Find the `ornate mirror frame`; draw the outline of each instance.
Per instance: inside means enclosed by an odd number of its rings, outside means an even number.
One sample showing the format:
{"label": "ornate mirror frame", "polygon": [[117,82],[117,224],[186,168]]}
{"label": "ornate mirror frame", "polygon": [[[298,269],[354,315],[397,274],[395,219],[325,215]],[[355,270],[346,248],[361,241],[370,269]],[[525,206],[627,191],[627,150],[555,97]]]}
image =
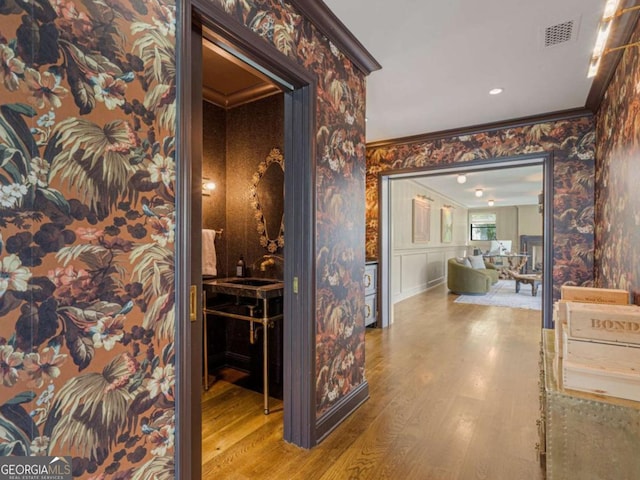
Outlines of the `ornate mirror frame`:
{"label": "ornate mirror frame", "polygon": [[284,173],[284,157],[279,148],[273,147],[263,162],[259,164],[257,172],[253,174],[251,187],[250,188],[251,205],[255,210],[255,217],[257,221],[257,230],[260,237],[260,245],[266,248],[269,253],[274,253],[280,248],[284,248],[284,211],[281,220],[278,235],[274,238],[269,238],[263,211],[259,201],[258,186],[262,178],[272,164],[277,163]]}

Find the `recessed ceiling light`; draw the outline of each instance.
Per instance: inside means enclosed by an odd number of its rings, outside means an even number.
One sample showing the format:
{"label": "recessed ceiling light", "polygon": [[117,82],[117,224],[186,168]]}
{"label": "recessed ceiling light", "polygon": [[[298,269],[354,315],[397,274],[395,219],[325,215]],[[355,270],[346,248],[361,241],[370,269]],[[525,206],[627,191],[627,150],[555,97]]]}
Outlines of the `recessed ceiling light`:
{"label": "recessed ceiling light", "polygon": [[467,180],[466,175],[464,174],[459,174],[457,177],[457,183],[462,184],[464,184]]}
{"label": "recessed ceiling light", "polygon": [[483,189],[479,188],[475,190],[475,196],[479,198],[483,196]]}
{"label": "recessed ceiling light", "polygon": [[497,95],[503,92],[505,90],[502,88],[494,88],[489,91],[490,96],[491,95]]}

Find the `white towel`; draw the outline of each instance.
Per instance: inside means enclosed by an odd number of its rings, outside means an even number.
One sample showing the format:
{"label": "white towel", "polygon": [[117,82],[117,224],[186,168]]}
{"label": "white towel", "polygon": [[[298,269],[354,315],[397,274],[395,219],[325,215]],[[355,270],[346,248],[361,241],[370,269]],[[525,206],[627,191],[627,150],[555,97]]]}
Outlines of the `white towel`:
{"label": "white towel", "polygon": [[202,275],[210,275],[217,276],[216,256],[215,243],[216,231],[209,229],[202,229]]}

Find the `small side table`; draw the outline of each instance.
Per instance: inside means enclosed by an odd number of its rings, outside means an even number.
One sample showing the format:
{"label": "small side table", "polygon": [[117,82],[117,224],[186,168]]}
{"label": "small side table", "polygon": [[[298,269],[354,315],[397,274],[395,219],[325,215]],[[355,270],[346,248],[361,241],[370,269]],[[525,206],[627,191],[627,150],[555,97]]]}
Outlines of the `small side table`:
{"label": "small side table", "polygon": [[532,296],[537,296],[538,287],[541,284],[542,278],[540,274],[521,274],[511,270],[510,269],[509,273],[511,277],[515,280],[515,290],[518,294],[520,290],[520,283],[530,284],[532,288]]}

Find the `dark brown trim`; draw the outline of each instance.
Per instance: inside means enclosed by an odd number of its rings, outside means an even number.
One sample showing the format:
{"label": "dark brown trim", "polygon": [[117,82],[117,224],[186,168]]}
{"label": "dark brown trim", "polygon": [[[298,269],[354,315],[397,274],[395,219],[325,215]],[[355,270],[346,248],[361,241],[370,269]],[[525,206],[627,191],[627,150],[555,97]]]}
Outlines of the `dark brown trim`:
{"label": "dark brown trim", "polygon": [[555,263],[554,254],[554,240],[555,236],[554,223],[554,176],[555,160],[553,151],[547,153],[543,166],[543,196],[544,200],[543,213],[543,283],[542,299],[543,319],[543,328],[554,328],[553,315],[553,268]]}
{"label": "dark brown trim", "polygon": [[[586,101],[586,108],[595,113],[598,110],[623,54],[624,50],[619,50],[606,54],[602,58],[598,73],[594,79]],[[628,44],[640,17],[640,11],[633,11],[620,16],[613,20],[613,29],[608,41],[608,45],[613,47]],[[634,0],[626,1],[632,5],[637,2]]]}
{"label": "dark brown trim", "polygon": [[353,62],[356,67],[366,75],[383,67],[376,60],[329,8],[322,0],[290,0],[290,3],[296,8],[309,20],[333,43]]}
{"label": "dark brown trim", "polygon": [[[316,323],[315,308],[315,222],[316,170],[314,161],[315,143],[315,104],[317,88],[314,76],[300,65],[277,50],[274,46],[263,41],[256,41],[256,34],[230,17],[223,9],[206,0],[191,0],[193,25],[201,28],[203,36],[245,61],[268,77],[282,88],[285,98],[285,187],[287,199],[285,203],[285,221],[287,225],[284,281],[285,285],[284,304],[285,317],[284,330],[284,440],[306,448],[312,447],[316,443],[315,428],[315,335]],[[183,443],[185,434],[180,424],[176,441],[178,448],[177,455],[187,461],[189,457],[183,448],[188,442]],[[178,77],[186,84],[190,74],[190,61],[184,61]],[[197,399],[199,409],[200,389],[193,385],[191,395]],[[179,478],[201,478],[192,466],[191,476],[179,475]],[[187,159],[190,154],[189,145],[184,145],[180,152]],[[178,268],[182,268],[188,257],[177,257]],[[189,431],[192,436],[200,435],[200,429],[192,426]],[[294,278],[298,280],[298,293],[293,292]],[[197,353],[202,362],[202,349],[194,348]],[[185,56],[186,60],[191,59],[189,51]],[[186,114],[178,118],[191,118]]]}
{"label": "dark brown trim", "polygon": [[[260,39],[258,35],[234,19],[219,6],[208,0],[191,0],[194,12],[193,22],[202,25],[204,35],[211,41],[221,41],[226,44],[231,45],[245,54],[247,60],[256,64],[251,66],[261,71],[260,65],[267,65],[269,69],[268,77],[278,84],[278,80],[291,82],[293,87],[301,87],[309,84],[313,79],[310,73],[302,66],[283,54],[274,46]],[[201,11],[207,13],[207,18],[202,17]],[[273,76],[279,77],[274,79]]]}
{"label": "dark brown trim", "polygon": [[[316,329],[316,283],[315,242],[316,180],[315,147],[315,101],[317,89],[315,81],[285,96],[285,197],[285,224],[287,229],[285,235],[285,286],[289,286],[284,295],[285,326],[283,340],[284,370],[284,440],[304,448],[310,448],[316,445],[316,403],[315,399]],[[292,286],[297,283],[298,291],[294,292]]]}
{"label": "dark brown trim", "polygon": [[319,443],[328,435],[347,417],[352,413],[369,398],[369,388],[368,384],[365,380],[348,395],[337,402],[335,406],[318,420],[316,427],[317,438]]}
{"label": "dark brown trim", "polygon": [[201,418],[200,395],[194,395],[194,390],[200,392],[200,376],[202,353],[198,357],[197,349],[190,349],[189,345],[196,344],[202,337],[198,333],[200,322],[189,322],[189,288],[192,281],[191,262],[186,260],[191,258],[192,176],[192,122],[178,120],[192,117],[192,109],[192,39],[191,5],[189,0],[178,3],[178,32],[176,36],[177,70],[177,110],[176,141],[177,145],[176,178],[175,283],[176,333],[175,331],[176,369],[176,438],[175,467],[176,478],[192,479],[196,480],[201,478],[202,451],[201,444]]}
{"label": "dark brown trim", "polygon": [[584,108],[573,109],[514,119],[474,126],[458,128],[430,133],[416,135],[387,140],[372,142],[367,144],[367,148],[377,148],[386,146],[426,142],[445,138],[449,138],[462,135],[469,135],[502,129],[514,128],[541,123],[571,119],[586,116],[591,116],[592,112]]}

